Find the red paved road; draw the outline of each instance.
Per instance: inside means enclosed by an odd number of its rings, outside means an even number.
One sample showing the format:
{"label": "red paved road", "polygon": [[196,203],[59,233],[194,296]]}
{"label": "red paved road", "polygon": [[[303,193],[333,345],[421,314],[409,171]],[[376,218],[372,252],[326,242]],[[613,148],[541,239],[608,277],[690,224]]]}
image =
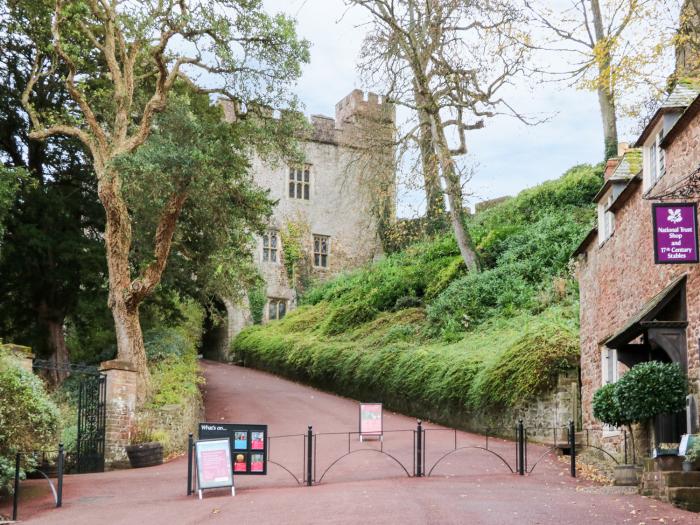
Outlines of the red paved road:
{"label": "red paved road", "polygon": [[[203,501],[186,497],[186,462],[183,457],[159,467],[66,477],[63,509],[52,509],[47,495],[24,503],[19,516],[33,523],[68,524],[112,524],[249,523],[258,525],[288,523],[358,523],[583,524],[613,524],[700,523],[697,515],[679,510],[669,505],[635,495],[607,495],[594,485],[568,477],[565,464],[547,457],[526,477],[514,476],[497,456],[471,447],[444,459],[430,478],[408,479],[400,466],[387,456],[366,449],[344,458],[326,474],[322,485],[301,488],[289,473],[271,464],[268,477],[237,477],[237,497],[228,496],[226,491],[207,492]],[[285,465],[297,478],[302,476],[302,434],[310,423],[318,434],[356,430],[357,402],[320,392],[261,372],[215,363],[203,362],[207,383],[206,405],[208,421],[268,423],[271,436],[293,435],[272,440],[271,459]],[[334,459],[348,450],[348,435],[319,435],[317,445],[317,480]],[[387,433],[383,448],[412,471],[412,432]],[[427,431],[427,468],[454,446],[455,435],[448,431]],[[385,414],[386,430],[414,429],[415,419],[393,414]],[[514,459],[514,444],[500,440],[489,440],[489,448],[502,454],[512,466]],[[485,445],[483,437],[458,432],[457,447]],[[352,435],[350,450],[378,448],[378,443],[360,445]],[[537,446],[528,450],[531,463],[540,454]]]}

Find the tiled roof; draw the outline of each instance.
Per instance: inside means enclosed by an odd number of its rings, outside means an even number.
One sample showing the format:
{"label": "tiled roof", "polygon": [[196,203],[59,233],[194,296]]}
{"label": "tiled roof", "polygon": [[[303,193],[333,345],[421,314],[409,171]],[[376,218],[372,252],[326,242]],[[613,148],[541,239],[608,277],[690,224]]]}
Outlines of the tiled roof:
{"label": "tiled roof", "polygon": [[691,104],[700,93],[700,83],[691,80],[681,79],[678,82],[671,93],[667,97],[660,106],[661,108],[686,107]]}
{"label": "tiled roof", "polygon": [[642,150],[638,148],[634,148],[625,152],[620,162],[612,174],[611,179],[627,180],[637,174],[642,169]]}

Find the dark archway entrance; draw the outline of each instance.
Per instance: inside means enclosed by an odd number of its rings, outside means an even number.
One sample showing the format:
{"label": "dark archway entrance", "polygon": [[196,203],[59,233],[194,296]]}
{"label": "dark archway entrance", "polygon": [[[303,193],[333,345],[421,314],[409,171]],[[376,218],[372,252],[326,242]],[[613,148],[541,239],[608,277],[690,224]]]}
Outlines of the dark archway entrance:
{"label": "dark archway entrance", "polygon": [[[618,360],[628,367],[647,361],[656,361],[678,363],[683,371],[687,373],[687,353],[686,330],[687,325],[686,278],[685,274],[673,280],[670,284],[654,297],[618,332],[604,342],[605,346],[617,349]],[[679,443],[682,434],[686,432],[686,413],[682,411],[678,413],[658,416],[654,422],[655,443]]]}

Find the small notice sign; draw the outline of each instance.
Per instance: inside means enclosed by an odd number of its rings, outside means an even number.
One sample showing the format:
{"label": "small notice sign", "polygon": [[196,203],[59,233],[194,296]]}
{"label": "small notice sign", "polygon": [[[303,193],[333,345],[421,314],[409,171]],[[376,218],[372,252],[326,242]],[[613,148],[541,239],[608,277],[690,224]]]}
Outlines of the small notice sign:
{"label": "small notice sign", "polygon": [[382,403],[360,403],[359,426],[360,442],[367,438],[382,439],[383,433],[383,420]]}
{"label": "small notice sign", "polygon": [[195,443],[198,488],[200,500],[202,498],[202,489],[208,489],[228,487],[232,487],[232,494],[235,494],[234,484],[232,471],[230,467],[231,463],[231,456],[230,441],[227,439],[215,439],[213,440],[200,440]]}
{"label": "small notice sign", "polygon": [[655,262],[660,264],[698,263],[697,203],[656,203],[652,205],[654,236]]}

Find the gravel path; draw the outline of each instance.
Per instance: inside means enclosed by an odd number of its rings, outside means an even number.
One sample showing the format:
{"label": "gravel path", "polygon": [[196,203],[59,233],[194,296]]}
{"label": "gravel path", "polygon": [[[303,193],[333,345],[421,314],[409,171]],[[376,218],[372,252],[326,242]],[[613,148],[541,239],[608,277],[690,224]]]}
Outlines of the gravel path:
{"label": "gravel path", "polygon": [[[224,364],[203,361],[206,378],[206,419],[212,421],[268,424],[270,436],[290,436],[271,439],[270,458],[288,470],[270,464],[267,476],[237,477],[237,495],[232,498],[227,490],[207,492],[203,501],[186,496],[186,459],[180,458],[158,467],[65,477],[63,509],[54,509],[42,483],[33,481],[24,483],[25,494],[36,493],[21,505],[20,518],[36,524],[141,524],[248,523],[255,525],[297,523],[501,524],[615,524],[700,523],[700,517],[663,503],[623,491],[600,490],[595,484],[569,477],[565,464],[547,455],[531,475],[521,477],[514,475],[494,451],[514,468],[514,443],[490,438],[487,451],[475,447],[485,447],[484,436],[446,430],[428,423],[426,465],[428,469],[455,445],[466,448],[443,459],[429,478],[407,478],[400,463],[411,472],[415,419],[385,412],[385,438],[382,448],[396,460],[379,452],[379,442],[360,443],[346,432],[357,431],[358,402],[321,392],[265,373]],[[303,470],[303,436],[309,424],[318,433],[316,479],[338,458],[349,451],[354,451],[327,471],[321,484],[310,488],[297,485]],[[527,454],[532,462],[544,449],[531,445]]]}

